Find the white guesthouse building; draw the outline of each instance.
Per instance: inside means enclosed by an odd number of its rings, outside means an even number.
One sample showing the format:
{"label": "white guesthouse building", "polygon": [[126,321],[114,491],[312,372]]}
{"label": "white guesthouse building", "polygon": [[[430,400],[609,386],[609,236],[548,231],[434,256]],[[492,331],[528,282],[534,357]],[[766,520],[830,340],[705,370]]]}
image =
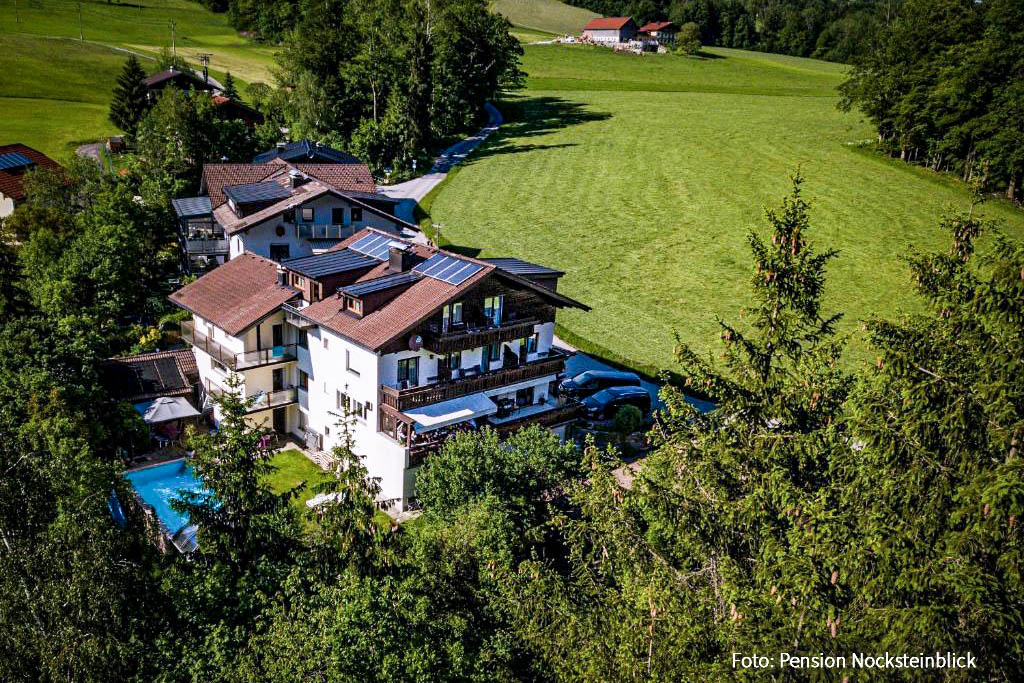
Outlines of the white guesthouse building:
{"label": "white guesthouse building", "polygon": [[192,313],[193,320],[183,325],[183,337],[192,344],[203,392],[208,396],[228,389],[228,377],[238,377],[242,394],[253,401],[249,411],[253,422],[301,440],[309,451],[323,455],[339,443],[345,406],[352,418],[349,430],[371,476],[380,478],[382,497],[393,509],[404,510],[415,497],[415,469],[455,431],[490,425],[502,434],[534,422],[561,431],[581,414],[581,406],[555,397],[556,378],[564,369],[566,355],[552,346],[556,310],[563,307],[589,308],[556,292],[560,271],[514,259],[472,259],[410,242],[378,229],[363,229],[326,252],[276,263],[258,254],[243,253],[171,295],[171,301]]}

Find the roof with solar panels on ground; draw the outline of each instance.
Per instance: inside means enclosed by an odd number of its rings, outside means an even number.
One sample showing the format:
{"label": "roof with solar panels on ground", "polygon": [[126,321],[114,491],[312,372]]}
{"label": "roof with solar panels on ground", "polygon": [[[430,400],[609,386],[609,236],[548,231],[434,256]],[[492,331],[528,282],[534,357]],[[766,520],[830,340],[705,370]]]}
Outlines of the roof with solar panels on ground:
{"label": "roof with solar panels on ground", "polygon": [[[401,239],[379,230],[365,229],[338,244],[332,251],[284,261],[280,264],[248,253],[234,259],[171,295],[171,300],[224,328],[217,322],[221,312],[231,309],[230,327],[237,332],[267,316],[268,307],[286,298],[302,317],[370,349],[377,350],[410,332],[445,305],[460,298],[487,278],[498,278],[508,285],[533,292],[554,307],[590,308],[557,292],[547,279],[558,271],[515,259],[504,260],[507,270],[500,265]],[[238,310],[252,311],[251,320],[237,320]],[[243,288],[227,286],[237,279],[247,282]],[[230,306],[223,306],[228,290],[233,294]]]}

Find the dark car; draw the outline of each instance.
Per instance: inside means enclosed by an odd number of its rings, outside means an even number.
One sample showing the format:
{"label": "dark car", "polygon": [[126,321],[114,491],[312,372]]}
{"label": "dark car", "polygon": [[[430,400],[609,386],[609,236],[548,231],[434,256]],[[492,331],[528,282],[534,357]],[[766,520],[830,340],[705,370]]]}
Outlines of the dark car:
{"label": "dark car", "polygon": [[632,405],[638,408],[645,417],[651,411],[651,397],[648,391],[642,387],[630,386],[617,386],[604,389],[584,399],[583,403],[586,408],[588,415],[591,419],[612,419],[623,405]]}
{"label": "dark car", "polygon": [[594,370],[588,370],[562,381],[559,386],[560,393],[572,398],[583,399],[600,391],[612,387],[626,386],[641,387],[641,381],[639,376],[630,372]]}

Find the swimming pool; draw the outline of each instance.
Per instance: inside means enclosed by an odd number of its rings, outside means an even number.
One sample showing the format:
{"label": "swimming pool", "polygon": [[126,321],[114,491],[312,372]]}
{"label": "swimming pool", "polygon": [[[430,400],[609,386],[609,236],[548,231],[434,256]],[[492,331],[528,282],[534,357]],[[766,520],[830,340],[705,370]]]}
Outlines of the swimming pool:
{"label": "swimming pool", "polygon": [[153,507],[157,515],[167,528],[172,536],[189,524],[188,516],[173,509],[170,502],[182,496],[182,491],[198,493],[208,497],[210,493],[183,459],[125,473],[124,477],[129,481],[144,501]]}

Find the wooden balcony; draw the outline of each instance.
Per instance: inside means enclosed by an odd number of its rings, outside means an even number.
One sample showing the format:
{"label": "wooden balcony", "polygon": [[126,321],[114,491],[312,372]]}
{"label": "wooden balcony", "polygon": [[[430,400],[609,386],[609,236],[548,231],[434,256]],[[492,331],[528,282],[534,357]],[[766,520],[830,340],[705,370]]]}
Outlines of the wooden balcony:
{"label": "wooden balcony", "polygon": [[183,340],[206,353],[232,370],[236,371],[296,360],[296,344],[291,344],[237,353],[226,348],[195,329],[194,322],[184,320],[181,324],[181,336]]}
{"label": "wooden balcony", "polygon": [[548,355],[538,360],[517,366],[407,389],[400,389],[388,386],[381,386],[379,393],[379,404],[389,406],[400,412],[478,392],[492,389],[548,375],[561,373],[564,369],[567,355],[553,348]]}
{"label": "wooden balcony", "polygon": [[532,317],[528,319],[509,321],[496,325],[469,327],[464,325],[453,326],[445,332],[427,326],[422,331],[424,349],[437,354],[445,354],[482,347],[491,344],[511,341],[531,336],[535,325],[540,323],[539,319]]}

